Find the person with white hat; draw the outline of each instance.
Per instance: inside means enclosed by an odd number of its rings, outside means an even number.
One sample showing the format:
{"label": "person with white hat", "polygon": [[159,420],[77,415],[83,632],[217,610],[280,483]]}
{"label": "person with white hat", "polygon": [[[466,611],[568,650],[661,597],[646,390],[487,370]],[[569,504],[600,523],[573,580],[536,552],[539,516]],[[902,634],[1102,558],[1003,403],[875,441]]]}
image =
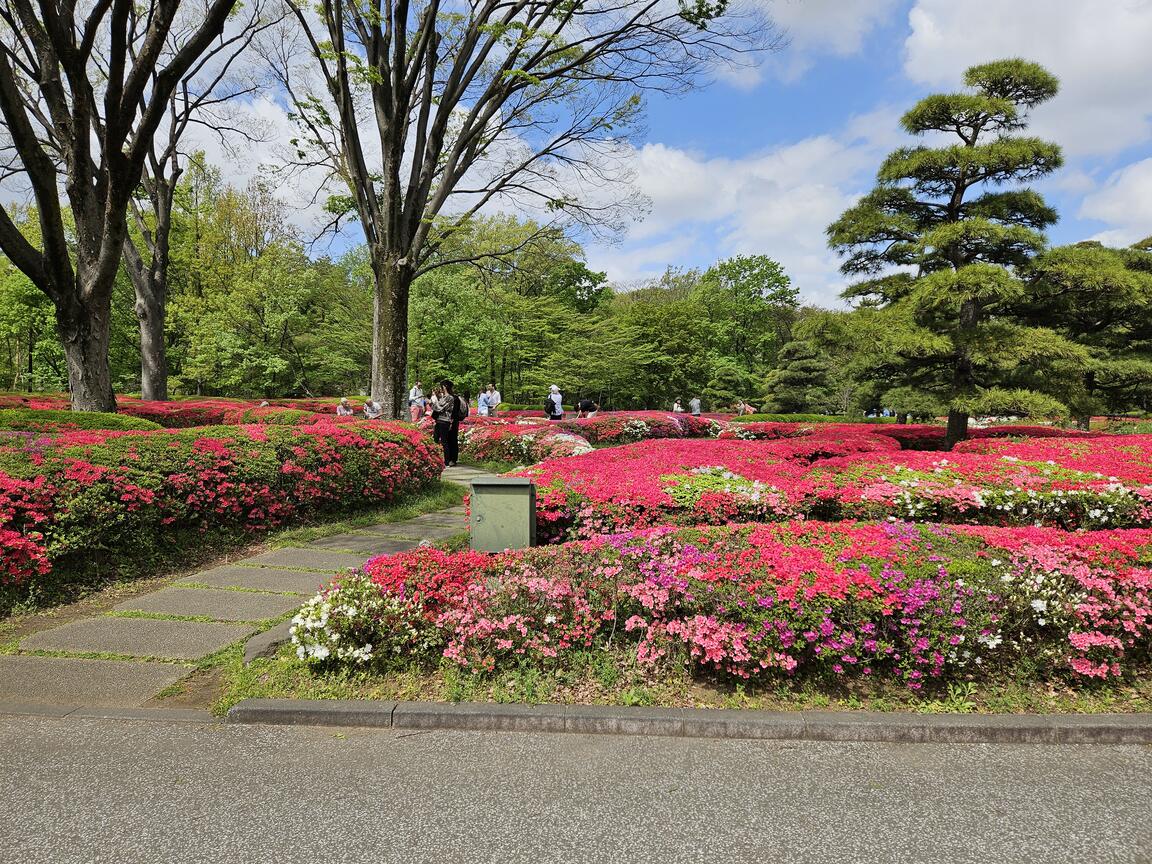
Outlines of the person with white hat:
{"label": "person with white hat", "polygon": [[549,420],[563,420],[563,408],[562,395],[557,385],[554,384],[549,387],[549,395],[546,402],[546,410]]}

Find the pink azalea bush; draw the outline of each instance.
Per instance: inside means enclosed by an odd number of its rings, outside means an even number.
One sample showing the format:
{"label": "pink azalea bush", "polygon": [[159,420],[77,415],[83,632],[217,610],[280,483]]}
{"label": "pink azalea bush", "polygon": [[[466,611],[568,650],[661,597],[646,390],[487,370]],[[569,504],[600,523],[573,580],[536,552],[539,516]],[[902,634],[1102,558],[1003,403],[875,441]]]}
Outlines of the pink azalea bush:
{"label": "pink azalea bush", "polygon": [[[366,644],[391,644],[403,634],[417,656],[438,655],[475,672],[560,662],[568,652],[616,646],[653,670],[674,663],[746,680],[798,675],[895,680],[917,690],[930,680],[995,668],[1013,668],[1026,656],[1034,674],[1095,678],[1120,676],[1129,665],[1147,662],[1152,634],[1152,573],[1145,564],[1152,547],[1152,530],[1069,533],[1052,529],[920,526],[911,523],[789,522],[766,525],[731,525],[707,529],[658,528],[489,557],[470,552],[452,553],[424,548],[368,561],[356,589],[374,582],[376,631],[337,641],[347,652]],[[302,656],[327,661],[333,656],[311,635],[296,640]]]}
{"label": "pink azalea bush", "polygon": [[71,560],[91,560],[106,553],[141,556],[162,545],[166,533],[176,528],[265,530],[306,514],[389,500],[420,488],[438,476],[443,464],[431,442],[414,428],[400,424],[369,421],[351,424],[319,423],[296,426],[256,425],[142,432],[83,431],[30,439],[0,441],[0,551],[4,560],[3,581],[16,584],[47,572],[47,567]]}

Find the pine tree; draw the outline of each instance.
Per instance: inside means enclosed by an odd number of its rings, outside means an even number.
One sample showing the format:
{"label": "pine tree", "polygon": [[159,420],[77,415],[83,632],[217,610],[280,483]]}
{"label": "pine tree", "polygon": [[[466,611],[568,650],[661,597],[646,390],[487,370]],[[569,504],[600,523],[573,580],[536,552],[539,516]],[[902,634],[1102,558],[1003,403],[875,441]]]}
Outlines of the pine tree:
{"label": "pine tree", "polygon": [[783,345],[779,355],[780,366],[768,375],[766,381],[766,410],[773,413],[823,413],[829,411],[834,401],[829,384],[831,362],[815,345],[805,340],[795,340]]}
{"label": "pine tree", "polygon": [[[969,413],[982,410],[987,401],[1002,403],[1004,393],[1016,393],[1014,377],[1055,361],[1081,363],[1085,353],[1051,330],[1025,324],[1017,309],[1026,298],[1026,287],[1016,272],[1046,245],[1042,230],[1058,219],[1039,194],[1023,185],[1052,173],[1063,164],[1058,145],[1021,134],[1029,110],[1056,95],[1058,80],[1037,64],[1011,58],[972,67],[964,74],[968,92],[932,95],[920,101],[901,118],[904,129],[911,135],[953,138],[936,146],[902,147],[891,154],[880,167],[876,188],[828,228],[829,245],[844,256],[843,273],[866,278],[844,293],[879,307],[902,307],[913,327],[892,333],[893,346],[902,361],[890,386],[909,387],[938,395],[948,407],[947,447],[966,437]],[[1032,400],[1030,404],[1054,404],[1049,400]]]}

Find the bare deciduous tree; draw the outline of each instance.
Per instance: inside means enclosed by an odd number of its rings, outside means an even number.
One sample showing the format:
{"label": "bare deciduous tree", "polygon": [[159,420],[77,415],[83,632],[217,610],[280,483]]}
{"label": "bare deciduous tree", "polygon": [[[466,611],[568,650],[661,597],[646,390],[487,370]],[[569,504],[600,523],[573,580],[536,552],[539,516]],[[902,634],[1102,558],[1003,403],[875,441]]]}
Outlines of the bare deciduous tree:
{"label": "bare deciduous tree", "polygon": [[[269,1],[259,0],[244,8],[241,20],[234,16],[224,31],[188,70],[169,99],[168,114],[149,147],[143,169],[140,193],[131,200],[131,212],[137,231],[125,235],[124,260],[135,292],[135,312],[139,325],[141,360],[141,390],[143,399],[164,400],[168,399],[168,368],[165,331],[173,206],[177,186],[184,169],[186,134],[191,126],[201,126],[217,134],[226,147],[233,148],[240,143],[252,144],[262,140],[262,131],[230,108],[235,101],[258,92],[261,83],[249,69],[235,68],[257,35],[275,24],[278,17],[269,15]],[[169,36],[166,56],[173,56],[202,19],[203,7],[187,3]]]}
{"label": "bare deciduous tree", "polygon": [[0,207],[0,250],[54,303],[57,328],[67,360],[73,409],[110,411],[115,409],[108,357],[111,296],[127,233],[127,214],[157,129],[168,113],[170,100],[180,82],[223,30],[236,0],[212,0],[177,50],[166,58],[165,47],[181,4],[178,0],[95,0],[86,6],[42,0],[0,0],[0,114],[12,146],[8,168],[21,171],[30,186],[37,208],[42,241],[38,248],[27,241],[5,207]]}
{"label": "bare deciduous tree", "polygon": [[328,200],[333,214],[352,213],[363,225],[375,281],[371,393],[391,416],[402,416],[407,345],[409,289],[414,279],[429,268],[458,260],[437,253],[444,241],[481,210],[503,207],[542,213],[541,230],[555,230],[558,225],[613,226],[635,198],[622,180],[629,127],[638,117],[644,91],[686,91],[722,63],[781,43],[776,31],[763,18],[729,13],[727,0],[470,0],[466,3],[322,0],[318,6],[287,0],[298,27],[261,47],[283,88],[302,132],[294,153],[298,166],[324,166],[348,192]]}

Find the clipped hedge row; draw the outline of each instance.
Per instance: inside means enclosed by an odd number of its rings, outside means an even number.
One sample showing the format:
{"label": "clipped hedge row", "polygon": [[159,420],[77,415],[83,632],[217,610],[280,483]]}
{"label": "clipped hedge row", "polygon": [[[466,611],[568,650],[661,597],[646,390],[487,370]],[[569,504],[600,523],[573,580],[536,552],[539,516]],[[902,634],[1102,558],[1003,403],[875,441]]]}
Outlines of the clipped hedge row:
{"label": "clipped hedge row", "polygon": [[781,414],[757,413],[732,417],[730,422],[745,423],[774,422],[779,423],[857,423],[880,424],[896,423],[897,417],[875,417],[867,418],[838,415],[803,414]]}
{"label": "clipped hedge row", "polygon": [[84,430],[146,431],[160,429],[160,425],[144,419],[118,414],[94,412],[77,412],[69,410],[15,408],[11,409],[0,409],[0,429],[51,433]]}
{"label": "clipped hedge row", "polygon": [[438,477],[443,463],[429,440],[415,429],[377,420],[363,423],[213,427],[178,431],[65,433],[50,442],[0,444],[0,584],[18,584],[59,566],[110,554],[143,556],[161,547],[167,532],[177,528],[265,530],[311,513],[389,501],[427,485]]}

